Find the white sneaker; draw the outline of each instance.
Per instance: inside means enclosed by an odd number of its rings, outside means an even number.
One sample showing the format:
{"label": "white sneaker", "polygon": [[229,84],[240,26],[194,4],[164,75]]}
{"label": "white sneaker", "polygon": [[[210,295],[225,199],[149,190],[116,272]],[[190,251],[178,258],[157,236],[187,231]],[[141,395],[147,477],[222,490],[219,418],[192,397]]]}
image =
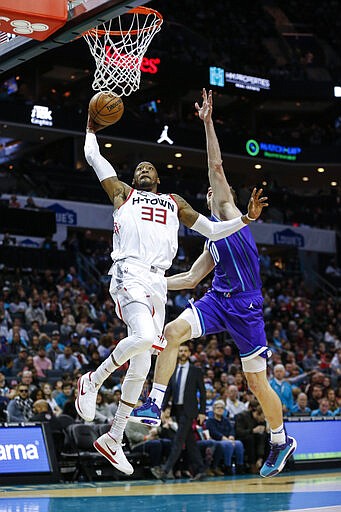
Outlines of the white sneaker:
{"label": "white sneaker", "polygon": [[98,390],[95,385],[91,380],[91,374],[94,372],[88,372],[79,378],[77,383],[78,391],[78,395],[75,404],[76,409],[80,417],[89,422],[93,421],[95,416],[96,410],[96,401]]}
{"label": "white sneaker", "polygon": [[110,433],[105,433],[94,442],[93,444],[96,450],[100,453],[118,470],[128,475],[130,475],[134,472],[134,468],[128,461],[123,451],[121,443],[116,442]]}

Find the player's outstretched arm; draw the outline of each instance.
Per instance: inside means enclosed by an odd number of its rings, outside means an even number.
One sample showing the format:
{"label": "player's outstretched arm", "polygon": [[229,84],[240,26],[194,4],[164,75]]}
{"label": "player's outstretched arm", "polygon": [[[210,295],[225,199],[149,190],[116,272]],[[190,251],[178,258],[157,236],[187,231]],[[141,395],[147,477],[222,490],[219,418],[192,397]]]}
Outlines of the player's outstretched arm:
{"label": "player's outstretched arm", "polygon": [[233,195],[227,180],[222,163],[222,158],[219,143],[216,134],[212,117],[213,107],[213,98],[211,89],[207,94],[205,87],[202,91],[202,102],[201,107],[196,101],[195,105],[199,118],[203,121],[205,129],[208,163],[208,173],[210,185],[212,188],[214,201],[219,209],[228,206],[227,214],[228,218],[238,215],[240,212],[235,204]]}
{"label": "player's outstretched arm", "polygon": [[214,241],[231,235],[244,227],[251,222],[257,219],[260,215],[263,208],[268,206],[267,197],[261,197],[262,189],[258,190],[254,188],[251,195],[248,206],[248,213],[227,221],[213,222],[197,212],[181,197],[177,195],[173,196],[177,202],[179,211],[178,213],[179,219],[184,225],[200,233],[204,236]]}
{"label": "player's outstretched arm", "polygon": [[186,272],[181,273],[173,275],[167,278],[167,289],[171,290],[192,289],[196,287],[204,277],[205,277],[213,270],[214,266],[214,262],[208,250],[205,248],[203,252],[197,259],[193,264],[191,268]]}
{"label": "player's outstretched arm", "polygon": [[88,118],[84,150],[85,157],[89,165],[92,166],[103,188],[106,192],[111,202],[114,204],[115,208],[119,207],[124,201],[129,193],[131,187],[120,181],[117,176],[116,172],[110,163],[101,155],[97,141],[96,132],[103,128],[93,121],[90,116]]}

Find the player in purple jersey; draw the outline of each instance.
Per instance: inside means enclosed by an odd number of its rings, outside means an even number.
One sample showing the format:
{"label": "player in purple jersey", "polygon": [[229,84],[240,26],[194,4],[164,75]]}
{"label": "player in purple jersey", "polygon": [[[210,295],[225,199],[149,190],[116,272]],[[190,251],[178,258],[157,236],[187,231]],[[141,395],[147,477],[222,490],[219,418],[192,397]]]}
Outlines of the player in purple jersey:
{"label": "player in purple jersey", "polygon": [[[134,409],[130,420],[158,425],[163,395],[176,365],[177,355],[179,345],[191,338],[196,338],[203,335],[228,331],[239,349],[242,365],[249,387],[259,401],[270,427],[271,432],[270,453],[259,473],[264,477],[272,477],[279,473],[296,448],[296,440],[286,435],[283,423],[282,405],[279,398],[268,383],[266,372],[266,361],[271,353],[268,349],[264,328],[262,287],[260,272],[258,251],[249,227],[247,226],[238,232],[218,241],[207,240],[203,252],[188,272],[169,277],[166,284],[169,290],[189,289],[194,287],[214,269],[214,276],[211,289],[200,299],[191,304],[180,316],[165,327],[165,336],[168,342],[166,349],[157,358],[153,387],[147,402],[139,408]],[[196,108],[205,127],[207,146],[210,187],[207,196],[208,207],[211,211],[211,220],[219,222],[233,218],[241,214],[234,200],[234,192],[228,184],[222,164],[221,154],[212,119],[212,93],[203,89],[203,102],[201,108],[196,102]]]}

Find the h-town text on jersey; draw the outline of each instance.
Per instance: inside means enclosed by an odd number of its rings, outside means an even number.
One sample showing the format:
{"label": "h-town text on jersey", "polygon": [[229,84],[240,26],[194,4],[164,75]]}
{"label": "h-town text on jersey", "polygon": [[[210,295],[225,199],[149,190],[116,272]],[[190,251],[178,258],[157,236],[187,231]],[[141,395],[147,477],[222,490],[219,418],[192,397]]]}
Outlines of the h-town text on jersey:
{"label": "h-town text on jersey", "polygon": [[175,204],[165,199],[159,198],[152,198],[144,197],[138,196],[140,197],[133,197],[132,199],[132,203],[133,205],[137,203],[138,204],[142,203],[146,204],[155,205],[160,205],[174,212],[174,210]]}

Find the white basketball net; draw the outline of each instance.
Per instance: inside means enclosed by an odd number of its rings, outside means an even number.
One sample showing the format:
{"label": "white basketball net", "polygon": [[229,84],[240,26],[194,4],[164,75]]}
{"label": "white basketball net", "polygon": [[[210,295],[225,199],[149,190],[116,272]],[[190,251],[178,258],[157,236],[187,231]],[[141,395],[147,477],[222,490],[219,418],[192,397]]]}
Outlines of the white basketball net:
{"label": "white basketball net", "polygon": [[93,91],[113,92],[119,96],[127,96],[139,89],[141,74],[140,69],[145,52],[154,36],[161,28],[163,20],[161,15],[154,10],[144,7],[137,7],[114,19],[110,20],[95,28],[90,30],[83,35],[88,44],[96,63],[96,69],[92,85]]}

